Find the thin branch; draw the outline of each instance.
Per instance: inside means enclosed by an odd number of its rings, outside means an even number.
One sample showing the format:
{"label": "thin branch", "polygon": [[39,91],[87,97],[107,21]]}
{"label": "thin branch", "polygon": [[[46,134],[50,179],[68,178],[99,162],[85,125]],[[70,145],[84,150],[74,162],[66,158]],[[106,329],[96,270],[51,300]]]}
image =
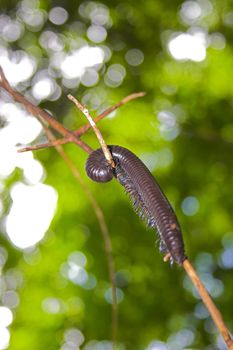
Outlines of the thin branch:
{"label": "thin branch", "polygon": [[233,349],[233,341],[231,337],[231,335],[222,318],[221,314],[212,300],[206,289],[189,260],[187,259],[183,261],[183,266],[186,272],[190,278],[192,282],[197,289],[212,318],[215,324],[222,336],[229,349]]}
{"label": "thin branch", "polygon": [[67,129],[60,123],[55,119],[48,113],[39,107],[33,104],[18,92],[12,88],[7,80],[1,67],[0,68],[0,86],[4,89],[12,96],[15,101],[19,102],[24,105],[25,108],[33,115],[41,121],[42,120],[46,121],[50,126],[58,132],[70,142],[73,142],[82,148],[85,152],[89,153],[93,153],[93,149],[86,144],[86,143],[82,141],[71,131]]}
{"label": "thin branch", "polygon": [[76,106],[85,116],[88,120],[96,135],[104,154],[107,161],[111,166],[111,167],[115,167],[115,164],[111,154],[100,131],[97,127],[96,124],[89,113],[88,109],[85,108],[75,97],[70,94],[68,95],[68,99],[72,101]]}
{"label": "thin branch", "polygon": [[[104,118],[112,112],[121,106],[134,99],[145,96],[146,92],[137,92],[139,93],[134,93],[129,95],[114,105],[108,108],[93,120],[97,123]],[[20,152],[24,152],[42,149],[44,148],[53,147],[57,145],[62,145],[71,142],[67,138],[63,138],[61,139],[57,139],[48,143],[45,143],[28,147],[23,148],[17,151]],[[72,132],[78,137],[82,136],[85,133],[92,127],[89,123],[84,125],[78,129]]]}
{"label": "thin branch", "polygon": [[[137,92],[139,93],[134,93],[127,96],[120,101],[114,105],[108,108],[95,118],[94,117],[94,121],[97,123],[98,122],[115,110],[121,106],[122,106],[132,100],[141,97],[145,96],[147,94],[144,92]],[[75,135],[81,136],[82,134],[86,133],[87,130],[91,128],[91,125],[89,123],[78,129],[79,130],[74,131]]]}
{"label": "thin branch", "polygon": [[[51,147],[55,147],[56,149],[56,146],[61,145],[60,142],[56,142],[58,141],[60,141],[55,139],[52,141],[47,143],[43,143],[35,145],[29,146],[22,148],[18,149],[17,151],[18,153],[22,153],[30,151],[34,151],[42,149]],[[66,139],[61,139],[64,140]]]}

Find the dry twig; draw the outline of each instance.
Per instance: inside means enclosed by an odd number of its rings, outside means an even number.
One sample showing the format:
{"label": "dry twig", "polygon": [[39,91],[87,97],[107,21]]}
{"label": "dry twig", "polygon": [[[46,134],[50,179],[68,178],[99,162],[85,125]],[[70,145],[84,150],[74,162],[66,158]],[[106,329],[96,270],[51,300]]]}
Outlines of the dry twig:
{"label": "dry twig", "polygon": [[186,272],[190,278],[192,282],[197,289],[201,297],[211,316],[215,324],[223,338],[228,347],[228,349],[233,349],[233,341],[231,337],[230,333],[223,320],[220,312],[212,300],[206,289],[189,260],[185,259],[183,263],[183,266]]}
{"label": "dry twig", "polygon": [[104,154],[107,161],[111,166],[113,169],[115,166],[115,164],[111,154],[100,131],[96,125],[96,124],[90,115],[88,109],[86,109],[75,97],[70,94],[69,93],[68,97],[85,116],[88,120],[96,135]]}
{"label": "dry twig", "polygon": [[[95,118],[94,119],[95,123],[99,122],[101,120],[111,113],[112,112],[121,106],[134,99],[145,96],[145,92],[137,92],[139,93],[134,93],[129,95],[114,105],[108,108]],[[17,152],[23,152],[37,150],[50,147],[53,147],[57,145],[63,145],[73,141],[69,141],[66,137],[61,139],[57,139],[47,143],[37,144],[39,145],[29,146],[21,149]],[[81,136],[88,131],[91,127],[89,123],[84,125],[78,129],[72,132],[78,137]]]}
{"label": "dry twig", "polygon": [[33,104],[18,92],[12,88],[7,80],[1,67],[0,68],[0,87],[7,91],[14,100],[24,105],[24,106],[28,111],[30,113],[42,122],[45,122],[58,132],[70,142],[73,142],[83,149],[86,153],[92,153],[93,149],[84,142],[79,139],[73,132],[67,129],[60,123],[48,113],[37,106]]}

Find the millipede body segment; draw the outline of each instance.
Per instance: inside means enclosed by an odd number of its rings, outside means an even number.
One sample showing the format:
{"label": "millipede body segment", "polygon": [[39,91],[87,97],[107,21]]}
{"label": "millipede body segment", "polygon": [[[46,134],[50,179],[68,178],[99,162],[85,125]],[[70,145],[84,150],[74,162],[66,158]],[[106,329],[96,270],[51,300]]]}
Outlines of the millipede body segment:
{"label": "millipede body segment", "polygon": [[108,146],[117,167],[113,168],[107,163],[101,148],[91,153],[86,162],[86,170],[87,174],[93,181],[100,182],[105,182],[109,181],[114,177],[123,185],[133,204],[135,210],[139,215],[148,225],[156,230],[159,236],[160,242],[160,251],[165,254],[170,254],[171,260],[181,265],[186,258],[184,251],[184,245],[180,226],[173,210],[168,200],[162,191],[159,185],[143,162],[133,153],[127,149],[120,146]]}

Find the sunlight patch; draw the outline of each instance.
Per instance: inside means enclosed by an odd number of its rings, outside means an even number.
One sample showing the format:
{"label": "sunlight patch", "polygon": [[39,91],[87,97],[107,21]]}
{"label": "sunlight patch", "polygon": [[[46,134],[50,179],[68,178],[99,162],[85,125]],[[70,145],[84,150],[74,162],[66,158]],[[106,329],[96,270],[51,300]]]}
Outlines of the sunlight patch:
{"label": "sunlight patch", "polygon": [[168,48],[170,53],[175,59],[180,60],[190,60],[198,62],[205,60],[206,56],[206,48],[205,41],[203,37],[203,36],[197,34],[193,35],[185,33],[182,33],[177,35],[170,40],[168,44]]}
{"label": "sunlight patch", "polygon": [[29,182],[34,184],[42,179],[44,172],[42,165],[38,161],[34,160],[32,152],[17,154],[18,144],[27,144],[31,142],[40,134],[42,127],[40,123],[34,118],[29,115],[22,109],[12,103],[0,103],[0,112],[5,124],[0,131],[0,149],[4,150],[4,152],[0,152],[0,177],[7,177],[18,167],[24,170],[25,179]]}
{"label": "sunlight patch", "polygon": [[6,327],[10,325],[12,323],[13,317],[12,311],[7,307],[4,306],[0,306],[0,327]]}
{"label": "sunlight patch", "polygon": [[10,333],[8,329],[4,327],[0,327],[0,350],[5,349],[8,347],[10,339]]}
{"label": "sunlight patch", "polygon": [[104,52],[101,48],[97,47],[93,47],[85,46],[76,51],[69,55],[67,55],[61,65],[61,69],[65,78],[71,79],[75,78],[79,78],[85,73],[85,69],[89,67],[92,67],[96,65],[102,64],[104,60]]}
{"label": "sunlight patch", "polygon": [[11,207],[10,212],[6,220],[6,227],[7,233],[13,244],[19,248],[24,249],[34,245],[43,238],[55,213],[57,202],[57,192],[50,186],[42,184],[38,184],[34,186],[27,186],[22,183],[18,183],[11,189],[11,196],[13,203]]}
{"label": "sunlight patch", "polygon": [[36,66],[35,60],[30,56],[25,53],[26,52],[20,51],[10,52],[6,50],[7,49],[1,47],[0,54],[0,64],[4,71],[4,73],[8,80],[10,84],[15,85],[19,83],[29,79],[31,77],[35,70]]}

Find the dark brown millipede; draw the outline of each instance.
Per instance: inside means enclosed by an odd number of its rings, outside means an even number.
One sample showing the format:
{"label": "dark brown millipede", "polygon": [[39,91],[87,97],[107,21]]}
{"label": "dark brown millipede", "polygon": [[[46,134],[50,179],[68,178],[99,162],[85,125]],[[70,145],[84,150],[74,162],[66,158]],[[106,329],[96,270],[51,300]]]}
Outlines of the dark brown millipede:
{"label": "dark brown millipede", "polygon": [[93,181],[100,182],[108,182],[114,177],[123,185],[133,203],[134,209],[145,222],[151,227],[157,230],[160,240],[160,250],[165,254],[170,254],[171,260],[181,265],[186,258],[184,251],[184,245],[180,226],[176,216],[168,200],[162,191],[159,185],[143,162],[133,153],[127,149],[120,146],[108,146],[114,161],[117,167],[113,168],[106,162],[102,149],[98,149],[90,154],[86,163],[86,170],[87,174]]}

